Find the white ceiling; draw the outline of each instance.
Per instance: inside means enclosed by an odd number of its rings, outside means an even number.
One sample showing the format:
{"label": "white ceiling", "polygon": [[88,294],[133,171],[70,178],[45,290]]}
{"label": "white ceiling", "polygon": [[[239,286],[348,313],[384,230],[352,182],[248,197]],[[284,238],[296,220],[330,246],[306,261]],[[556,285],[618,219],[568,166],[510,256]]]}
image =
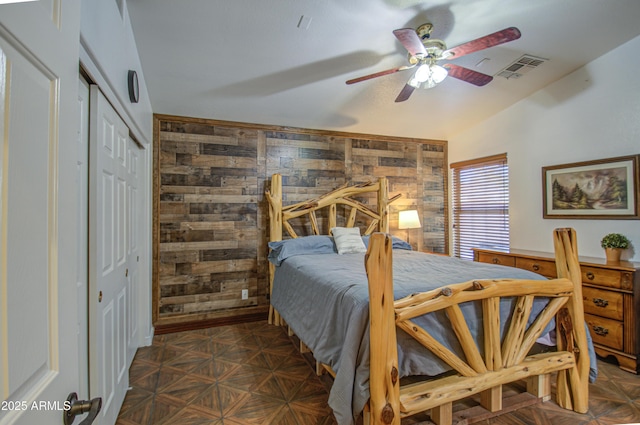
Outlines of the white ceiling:
{"label": "white ceiling", "polygon": [[[446,139],[509,106],[640,34],[640,0],[634,0],[276,0],[128,0],[127,4],[154,113],[317,129],[423,138]],[[393,101],[413,72],[407,71],[347,86],[345,80],[407,64],[407,52],[391,33],[396,28],[416,27],[425,22],[433,22],[432,37],[443,39],[449,48],[511,26],[517,26],[523,35],[520,39],[451,61],[492,76],[525,53],[550,60],[517,80],[498,77],[482,88],[449,77],[432,90],[416,90],[408,101],[399,104]]]}

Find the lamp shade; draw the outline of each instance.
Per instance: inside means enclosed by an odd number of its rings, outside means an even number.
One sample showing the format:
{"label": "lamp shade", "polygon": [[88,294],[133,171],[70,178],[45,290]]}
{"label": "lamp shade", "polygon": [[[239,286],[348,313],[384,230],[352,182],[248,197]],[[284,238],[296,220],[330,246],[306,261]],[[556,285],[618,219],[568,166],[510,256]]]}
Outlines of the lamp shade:
{"label": "lamp shade", "polygon": [[419,218],[418,211],[416,210],[407,210],[399,212],[399,224],[398,229],[409,229],[420,228],[421,226]]}

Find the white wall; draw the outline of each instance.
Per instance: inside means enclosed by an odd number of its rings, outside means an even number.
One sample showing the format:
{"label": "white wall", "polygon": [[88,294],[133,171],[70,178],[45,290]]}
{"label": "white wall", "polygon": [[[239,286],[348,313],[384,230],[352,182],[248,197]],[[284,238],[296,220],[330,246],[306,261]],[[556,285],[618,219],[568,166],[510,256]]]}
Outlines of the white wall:
{"label": "white wall", "polygon": [[[123,7],[122,13],[119,9],[115,0],[106,1],[102,0],[83,0],[81,12],[81,62],[100,87],[112,105],[125,121],[138,141],[145,146],[151,144],[153,122],[152,111],[139,56],[126,6],[126,0],[121,0]],[[130,103],[128,95],[128,83],[127,76],[129,70],[134,70],[138,73],[140,89],[140,99],[138,103]]]}
{"label": "white wall", "polygon": [[[552,231],[558,227],[572,227],[577,230],[579,254],[584,256],[605,257],[599,241],[606,233],[615,232],[622,233],[631,239],[634,249],[626,251],[622,258],[640,262],[640,220],[596,220],[542,219],[542,167],[552,165],[614,157],[640,153],[640,80],[637,76],[637,70],[640,66],[640,37],[637,37],[477,126],[449,139],[449,161],[453,162],[507,152],[510,172],[510,194],[511,248],[553,252]],[[526,76],[514,83],[526,84]]]}
{"label": "white wall", "polygon": [[[151,245],[152,165],[153,113],[137,48],[126,5],[126,0],[83,0],[81,10],[80,41],[80,62],[89,75],[99,87],[114,108],[127,125],[135,138],[145,148],[141,159],[147,172],[142,178],[140,182],[145,199],[140,219],[145,244],[140,260],[140,304],[137,308],[142,332],[140,344],[150,344],[153,333],[151,305],[151,290],[152,250]],[[128,94],[128,70],[135,70],[139,78],[140,95],[138,103],[131,103]],[[122,10],[117,6],[122,4]]]}

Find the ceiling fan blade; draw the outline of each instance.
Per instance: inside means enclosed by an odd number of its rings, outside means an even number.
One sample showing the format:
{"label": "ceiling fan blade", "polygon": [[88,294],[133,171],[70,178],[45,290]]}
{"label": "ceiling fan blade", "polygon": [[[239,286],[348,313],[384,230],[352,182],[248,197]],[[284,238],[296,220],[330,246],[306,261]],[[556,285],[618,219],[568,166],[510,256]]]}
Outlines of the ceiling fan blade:
{"label": "ceiling fan blade", "polygon": [[411,55],[414,56],[421,55],[426,56],[427,54],[426,50],[422,42],[417,34],[415,29],[409,28],[405,28],[403,29],[397,29],[393,31],[393,32],[396,37]]}
{"label": "ceiling fan blade", "polygon": [[487,84],[492,81],[493,77],[470,69],[456,65],[452,64],[446,64],[442,65],[448,70],[448,75],[454,78],[459,79],[477,86],[483,86]]}
{"label": "ceiling fan blade", "polygon": [[403,66],[391,69],[386,70],[360,77],[348,80],[346,82],[348,85],[375,78],[391,74],[408,69],[412,68],[416,65],[410,66]]}
{"label": "ceiling fan blade", "polygon": [[402,102],[407,100],[411,95],[415,89],[414,87],[408,84],[405,84],[405,85],[395,100],[395,102]]}
{"label": "ceiling fan blade", "polygon": [[471,41],[452,48],[447,50],[443,53],[443,57],[449,55],[449,59],[457,58],[473,52],[481,50],[518,39],[522,35],[519,29],[515,27],[510,27]]}

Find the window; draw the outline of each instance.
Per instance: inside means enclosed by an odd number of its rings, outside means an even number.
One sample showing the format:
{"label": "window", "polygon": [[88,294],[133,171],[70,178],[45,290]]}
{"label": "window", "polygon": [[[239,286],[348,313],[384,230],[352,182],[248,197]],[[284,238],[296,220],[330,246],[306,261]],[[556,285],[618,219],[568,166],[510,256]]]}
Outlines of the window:
{"label": "window", "polygon": [[489,157],[455,163],[450,166],[452,170],[453,214],[454,255],[459,258],[473,260],[472,248],[509,249],[509,203],[508,170],[506,153]]}

